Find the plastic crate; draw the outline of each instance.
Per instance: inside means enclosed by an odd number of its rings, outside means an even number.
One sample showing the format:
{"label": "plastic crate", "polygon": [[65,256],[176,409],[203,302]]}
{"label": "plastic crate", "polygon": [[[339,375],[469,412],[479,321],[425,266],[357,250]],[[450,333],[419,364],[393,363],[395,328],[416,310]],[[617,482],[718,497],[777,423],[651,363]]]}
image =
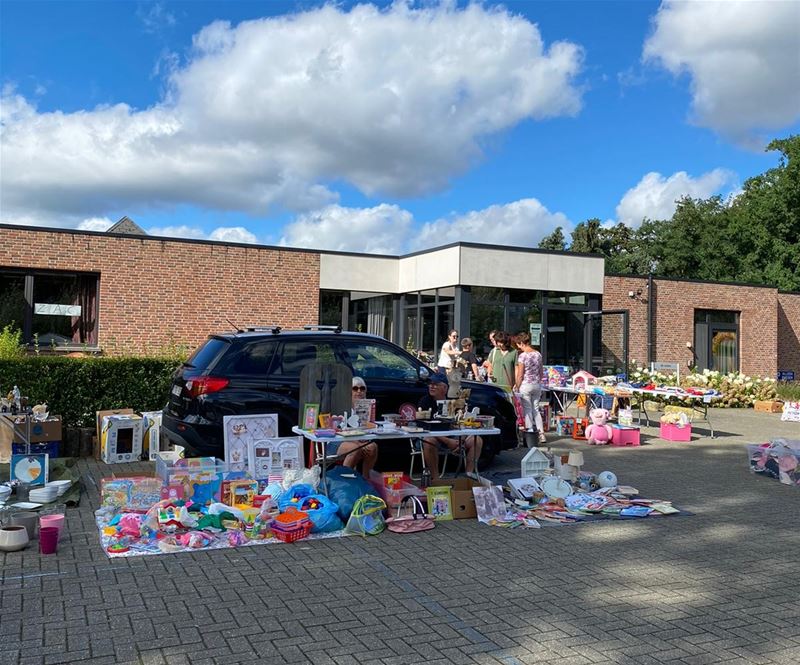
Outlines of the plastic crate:
{"label": "plastic crate", "polygon": [[632,427],[616,425],[611,425],[612,431],[611,444],[614,446],[640,446],[640,431],[638,427]]}
{"label": "plastic crate", "polygon": [[271,526],[271,530],[275,538],[287,543],[296,541],[305,538],[310,534],[313,525],[309,520],[307,523],[298,527],[294,527],[290,529],[284,529],[278,526],[274,522]]}
{"label": "plastic crate", "polygon": [[12,443],[12,450],[13,454],[29,454],[33,455],[38,454],[48,454],[50,458],[59,458],[61,441],[51,441],[47,442],[30,443],[30,451],[28,452],[24,443]]}
{"label": "plastic crate", "polygon": [[416,496],[424,498],[427,496],[425,491],[415,486],[407,475],[403,474],[402,478],[399,482],[394,482],[391,486],[387,486],[383,474],[371,470],[369,480],[379,495],[386,503],[388,507],[397,507],[406,496]]}
{"label": "plastic crate", "polygon": [[180,489],[178,495],[185,499],[191,499],[198,503],[207,503],[221,500],[221,491],[222,483],[228,473],[228,465],[223,461],[212,457],[196,458],[185,458],[172,459],[159,455],[156,460],[156,474],[161,477],[166,488]]}
{"label": "plastic crate", "polygon": [[678,427],[677,425],[670,423],[660,423],[660,438],[667,441],[686,442],[691,441],[691,425],[687,425],[683,427]]}

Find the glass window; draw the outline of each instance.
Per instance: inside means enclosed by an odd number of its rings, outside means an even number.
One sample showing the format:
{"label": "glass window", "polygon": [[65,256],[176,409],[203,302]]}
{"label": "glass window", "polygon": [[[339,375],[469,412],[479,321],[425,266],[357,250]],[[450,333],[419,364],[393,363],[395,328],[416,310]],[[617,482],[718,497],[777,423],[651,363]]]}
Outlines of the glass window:
{"label": "glass window", "polygon": [[[505,302],[505,292],[503,288],[483,287],[475,287],[471,287],[472,300],[473,302],[497,304]],[[498,327],[502,327],[502,324]]]}
{"label": "glass window", "polygon": [[15,329],[23,330],[26,308],[26,303],[24,293],[25,275],[0,272],[0,329],[9,326]]}
{"label": "glass window", "polygon": [[417,307],[406,310],[405,319],[405,329],[406,333],[405,348],[410,352],[420,349],[418,331],[418,322],[419,320]]}
{"label": "glass window", "polygon": [[582,306],[587,306],[587,296],[584,294],[574,294],[555,292],[548,292],[547,299],[548,303],[555,304],[560,304]]}
{"label": "glass window", "polygon": [[245,375],[266,377],[269,372],[270,363],[277,347],[277,340],[257,340],[234,349],[221,358],[212,371],[221,373],[225,375]]}
{"label": "glass window", "polygon": [[52,346],[61,346],[88,343],[95,343],[96,278],[89,276],[65,275],[33,275],[33,305],[31,338],[37,340],[39,345]]}
{"label": "glass window", "polygon": [[415,306],[418,304],[419,298],[417,293],[408,293],[404,295],[404,297],[406,306]]}
{"label": "glass window", "polygon": [[509,302],[514,303],[537,305],[538,306],[540,302],[541,295],[539,291],[531,290],[520,290],[512,289],[508,291],[508,296]]}
{"label": "glass window", "polygon": [[455,287],[449,287],[445,288],[441,288],[437,290],[438,296],[438,303],[449,302],[454,301],[455,297]]}
{"label": "glass window", "polygon": [[345,350],[354,376],[362,376],[369,386],[370,379],[390,379],[417,380],[417,367],[406,356],[399,354],[387,346],[367,342],[363,343],[355,343],[347,342]]}
{"label": "glass window", "polygon": [[437,309],[437,339],[441,340],[438,347],[436,348],[437,356],[442,343],[444,342],[449,331],[454,328],[454,307],[453,303],[448,305],[440,305]]}
{"label": "glass window", "polygon": [[504,323],[504,314],[505,310],[502,304],[477,304],[473,301],[471,308],[470,319],[470,328],[471,336],[475,344],[475,354],[482,358],[486,358],[492,347],[488,339],[489,332],[496,329],[499,330],[503,329]]}
{"label": "glass window", "polygon": [[215,338],[211,338],[195,350],[193,354],[183,365],[201,370],[205,370],[210,364],[228,344],[228,343],[220,339]]}
{"label": "glass window", "polygon": [[439,348],[445,339],[437,343],[435,327],[436,317],[436,307],[424,307],[420,309],[422,324],[422,330],[421,349],[429,354],[438,353]]}
{"label": "glass window", "polygon": [[321,290],[319,298],[319,319],[318,323],[321,325],[341,325],[342,321],[342,300],[345,292],[337,291]]}
{"label": "glass window", "polygon": [[336,361],[334,349],[331,343],[307,341],[301,339],[284,342],[273,363],[272,375],[278,376],[299,378],[302,369],[310,362],[327,362],[332,363]]}
{"label": "glass window", "polygon": [[567,365],[575,370],[583,367],[583,314],[579,312],[566,310],[548,310],[547,317],[547,355],[545,362],[550,365]]}
{"label": "glass window", "polygon": [[541,311],[537,306],[509,305],[507,309],[508,332],[515,334],[521,332],[526,332],[530,333],[530,323],[541,323]]}
{"label": "glass window", "polygon": [[711,350],[711,367],[721,373],[735,372],[738,370],[737,353],[737,332],[732,330],[716,330],[712,329],[710,338]]}
{"label": "glass window", "polygon": [[426,304],[434,304],[436,299],[436,289],[431,289],[433,290],[428,290],[420,292],[421,304],[425,305]]}
{"label": "glass window", "polygon": [[701,322],[712,323],[721,323],[736,324],[738,321],[738,312],[733,311],[713,310],[707,310],[697,309],[695,312],[695,323]]}

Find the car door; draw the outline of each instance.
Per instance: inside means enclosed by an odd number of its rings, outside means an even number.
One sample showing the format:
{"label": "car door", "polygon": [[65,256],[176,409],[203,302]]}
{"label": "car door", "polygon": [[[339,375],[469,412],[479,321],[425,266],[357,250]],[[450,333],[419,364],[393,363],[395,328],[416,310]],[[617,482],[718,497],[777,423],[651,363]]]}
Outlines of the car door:
{"label": "car door", "polygon": [[376,415],[379,419],[383,413],[398,413],[402,404],[412,404],[415,408],[423,395],[427,394],[427,383],[420,379],[420,371],[421,363],[398,347],[382,340],[381,339],[344,339],[340,341],[340,354],[355,376],[363,378],[367,386],[367,399],[376,399]]}

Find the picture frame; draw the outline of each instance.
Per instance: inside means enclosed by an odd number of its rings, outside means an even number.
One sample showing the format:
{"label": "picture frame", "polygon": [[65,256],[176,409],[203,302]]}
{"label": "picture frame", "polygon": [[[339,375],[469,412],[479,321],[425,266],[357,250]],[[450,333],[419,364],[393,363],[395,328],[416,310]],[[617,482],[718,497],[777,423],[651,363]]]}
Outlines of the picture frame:
{"label": "picture frame", "polygon": [[319,411],[319,403],[306,403],[304,406],[302,422],[300,424],[301,428],[305,430],[310,430],[315,429],[317,422]]}
{"label": "picture frame", "polygon": [[249,453],[250,445],[252,442],[278,437],[278,414],[247,414],[249,415],[224,416],[223,420],[224,446],[225,461],[228,465],[228,472],[245,473],[249,466]]}
{"label": "picture frame", "polygon": [[485,523],[490,523],[498,521],[504,521],[506,517],[505,505],[502,490],[499,486],[483,487],[473,487],[472,490],[475,502],[478,521]]}
{"label": "picture frame", "polygon": [[431,486],[426,489],[428,508],[428,513],[432,516],[435,521],[444,521],[453,520],[452,493],[450,486]]}
{"label": "picture frame", "polygon": [[322,414],[322,413],[318,415],[319,425],[321,429],[333,429],[333,419],[332,414],[328,413]]}
{"label": "picture frame", "polygon": [[249,453],[249,471],[252,478],[261,481],[272,481],[278,479],[282,479],[286,470],[298,470],[302,468],[303,462],[303,455],[302,451],[303,437],[280,437],[251,442]]}

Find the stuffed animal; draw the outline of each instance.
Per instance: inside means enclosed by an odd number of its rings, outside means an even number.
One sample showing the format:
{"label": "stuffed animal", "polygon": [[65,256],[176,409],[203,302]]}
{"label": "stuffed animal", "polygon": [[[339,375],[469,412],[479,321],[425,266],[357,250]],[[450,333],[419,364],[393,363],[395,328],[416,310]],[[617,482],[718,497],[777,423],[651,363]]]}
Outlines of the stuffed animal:
{"label": "stuffed animal", "polygon": [[609,411],[605,409],[594,409],[589,413],[592,423],[586,429],[587,443],[591,445],[605,445],[610,443],[612,435],[612,428],[607,423],[609,415]]}

